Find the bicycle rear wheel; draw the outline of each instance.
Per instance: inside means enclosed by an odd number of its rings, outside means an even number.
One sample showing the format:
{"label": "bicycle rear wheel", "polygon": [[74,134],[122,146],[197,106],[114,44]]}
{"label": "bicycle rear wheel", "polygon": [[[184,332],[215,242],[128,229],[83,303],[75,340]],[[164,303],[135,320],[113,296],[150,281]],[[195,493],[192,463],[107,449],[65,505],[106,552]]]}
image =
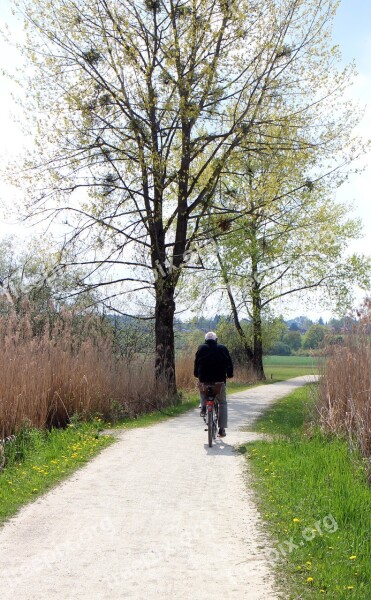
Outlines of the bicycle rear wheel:
{"label": "bicycle rear wheel", "polygon": [[213,439],[213,426],[214,422],[213,413],[215,411],[211,410],[208,410],[208,443],[209,447],[212,447]]}

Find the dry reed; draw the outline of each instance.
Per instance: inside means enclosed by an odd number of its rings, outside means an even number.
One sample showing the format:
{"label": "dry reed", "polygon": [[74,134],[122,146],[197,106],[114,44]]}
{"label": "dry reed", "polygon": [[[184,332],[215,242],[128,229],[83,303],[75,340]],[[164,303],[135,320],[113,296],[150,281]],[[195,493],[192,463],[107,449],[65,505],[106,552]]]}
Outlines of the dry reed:
{"label": "dry reed", "polygon": [[[183,351],[179,356],[176,363],[176,370],[177,386],[181,389],[189,391],[197,391],[197,379],[193,376],[194,363],[194,359],[196,348],[192,349],[188,348],[187,351]],[[247,365],[235,365],[233,382],[247,384],[251,384],[256,382],[256,376],[252,368]]]}
{"label": "dry reed", "polygon": [[188,391],[197,391],[197,381],[193,374],[194,362],[194,352],[188,351],[190,352],[182,352],[176,361],[176,376],[177,384],[178,388]]}
{"label": "dry reed", "polygon": [[85,419],[98,413],[107,419],[136,415],[153,410],[169,402],[164,387],[155,382],[152,356],[132,361],[116,356],[113,351],[112,334],[103,330],[101,320],[95,317],[77,317],[72,312],[64,311],[58,315],[53,315],[52,324],[47,323],[40,327],[27,306],[20,315],[13,311],[0,317],[0,439],[18,431],[26,424],[37,427],[64,426],[70,421],[71,416],[77,414]]}
{"label": "dry reed", "polygon": [[341,344],[326,347],[325,352],[328,356],[327,360],[323,362],[319,388],[319,408],[321,424],[326,431],[338,434],[346,434],[352,444],[356,443],[365,457],[370,460],[371,454],[371,300],[366,301],[362,310],[358,312],[359,321],[344,330]]}

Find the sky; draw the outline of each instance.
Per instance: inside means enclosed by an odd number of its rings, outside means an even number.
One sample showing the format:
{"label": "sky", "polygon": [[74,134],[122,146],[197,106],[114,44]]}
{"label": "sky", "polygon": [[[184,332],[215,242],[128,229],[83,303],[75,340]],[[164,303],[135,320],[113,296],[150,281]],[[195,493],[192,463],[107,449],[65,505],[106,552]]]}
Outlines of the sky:
{"label": "sky", "polygon": [[[343,65],[355,60],[358,74],[349,92],[349,97],[365,108],[365,113],[358,130],[366,140],[371,138],[371,2],[367,0],[342,0],[335,19],[333,33],[333,42],[341,47]],[[22,125],[15,120],[20,114],[11,95],[15,87],[2,71],[7,70],[13,73],[21,63],[17,51],[0,38],[0,174],[6,169],[6,164],[9,158],[15,159],[27,142],[22,132]],[[337,191],[337,200],[354,205],[352,215],[362,219],[364,230],[364,237],[353,242],[350,251],[371,254],[371,152],[356,165],[364,170],[359,174],[350,175],[348,181]],[[6,206],[2,213],[0,207],[0,239],[9,234],[19,234],[24,238],[32,235],[34,231],[18,224],[13,210],[18,192],[11,186],[4,183],[4,178],[0,177],[0,204]],[[8,24],[10,36],[13,40],[22,40],[22,25],[11,13],[11,0],[0,0],[0,31]]]}
{"label": "sky", "polygon": [[[338,10],[334,25],[333,36],[334,42],[340,45],[344,65],[354,60],[358,71],[358,75],[350,91],[350,97],[360,103],[365,109],[365,113],[359,128],[359,131],[365,139],[371,139],[371,2],[367,0],[343,0]],[[348,181],[338,192],[338,200],[352,202],[354,206],[354,215],[361,217],[363,222],[365,238],[354,243],[354,251],[363,252],[371,255],[371,151],[359,163],[360,167],[364,167],[364,171],[358,175],[351,176]]]}

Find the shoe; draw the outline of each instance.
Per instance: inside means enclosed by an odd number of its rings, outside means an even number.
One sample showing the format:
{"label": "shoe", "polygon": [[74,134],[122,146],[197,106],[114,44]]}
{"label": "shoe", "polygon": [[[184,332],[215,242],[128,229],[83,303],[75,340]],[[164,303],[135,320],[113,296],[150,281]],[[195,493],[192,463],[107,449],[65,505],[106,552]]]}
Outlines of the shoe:
{"label": "shoe", "polygon": [[206,409],[202,409],[200,413],[200,417],[205,417],[206,415]]}
{"label": "shoe", "polygon": [[224,437],[226,436],[226,432],[224,428],[219,428],[219,435],[220,437]]}

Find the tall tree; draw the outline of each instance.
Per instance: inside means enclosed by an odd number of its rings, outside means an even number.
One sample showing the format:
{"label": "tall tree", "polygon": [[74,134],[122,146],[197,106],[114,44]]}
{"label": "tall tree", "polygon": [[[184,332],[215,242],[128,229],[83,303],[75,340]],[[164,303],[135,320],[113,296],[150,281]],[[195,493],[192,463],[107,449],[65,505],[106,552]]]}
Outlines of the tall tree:
{"label": "tall tree", "polygon": [[[96,272],[113,268],[99,284],[109,291],[114,284],[121,286],[106,294],[106,302],[112,306],[114,296],[137,292],[154,294],[156,350],[155,368],[158,376],[166,379],[170,391],[175,391],[174,342],[173,324],[176,288],[190,249],[199,235],[202,218],[211,210],[221,217],[229,209],[227,200],[214,195],[223,168],[241,145],[253,157],[272,148],[321,149],[323,157],[334,154],[334,140],[348,140],[353,114],[345,105],[335,120],[331,106],[340,99],[351,74],[350,69],[340,73],[333,68],[336,51],[328,46],[330,26],[337,4],[337,0],[262,0],[189,0],[54,0],[14,0],[26,18],[29,34],[26,52],[35,65],[30,83],[30,97],[34,99],[33,111],[37,116],[37,153],[28,165],[32,181],[28,196],[30,213],[54,216],[66,212],[71,231],[65,247],[75,246],[75,262],[91,263],[91,272],[85,283],[93,286]],[[271,137],[271,124],[287,132],[276,140]]]}
{"label": "tall tree", "polygon": [[[295,195],[282,202],[277,200],[270,205],[257,203],[251,189],[248,201],[254,205],[251,215],[239,221],[238,227],[227,236],[219,240],[215,259],[209,256],[207,265],[211,272],[214,285],[219,286],[218,279],[224,284],[236,327],[245,347],[249,343],[245,334],[241,336],[239,323],[241,314],[250,318],[253,325],[253,342],[245,352],[247,361],[251,361],[258,377],[264,379],[262,331],[262,318],[265,311],[279,301],[293,296],[303,301],[303,293],[309,298],[312,291],[321,298],[321,302],[338,309],[350,307],[356,285],[368,290],[370,283],[371,266],[369,257],[347,253],[348,242],[360,236],[360,222],[348,218],[349,208],[321,196],[322,192],[311,188],[310,192]],[[207,289],[210,294],[210,280],[206,280]]]}

